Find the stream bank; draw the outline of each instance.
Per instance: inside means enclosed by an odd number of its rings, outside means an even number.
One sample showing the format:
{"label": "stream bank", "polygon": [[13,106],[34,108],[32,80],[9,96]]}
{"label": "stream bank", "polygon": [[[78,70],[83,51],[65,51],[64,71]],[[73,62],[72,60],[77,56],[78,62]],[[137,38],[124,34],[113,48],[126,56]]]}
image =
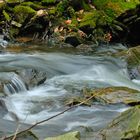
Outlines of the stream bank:
{"label": "stream bank", "polygon": [[4,35],[4,39],[13,41],[24,42],[38,42],[47,44],[49,46],[59,46],[63,44],[66,46],[76,47],[81,44],[94,44],[98,46],[99,43],[117,42],[121,42],[126,43],[131,45],[136,45],[140,43],[138,38],[139,34],[139,17],[139,0],[131,0],[127,1],[121,0],[118,1],[114,0],[103,0],[99,2],[96,0],[91,1],[87,0],[76,1],[68,0],[61,0],[63,1],[55,0],[44,0],[36,1],[16,0],[12,1],[10,0],[0,1],[0,25],[1,27],[0,32]]}

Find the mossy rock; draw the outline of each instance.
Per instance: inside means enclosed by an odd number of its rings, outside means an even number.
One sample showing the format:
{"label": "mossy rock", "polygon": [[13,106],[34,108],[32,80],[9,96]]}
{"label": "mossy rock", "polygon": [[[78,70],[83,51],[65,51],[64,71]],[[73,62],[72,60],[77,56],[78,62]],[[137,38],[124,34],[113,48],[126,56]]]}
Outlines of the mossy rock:
{"label": "mossy rock", "polygon": [[14,7],[14,12],[17,22],[21,23],[25,22],[25,21],[28,17],[29,19],[35,15],[36,13],[36,11],[30,7],[28,6],[26,6],[18,5]]}
{"label": "mossy rock", "polygon": [[[131,9],[136,8],[137,5],[140,4],[140,1],[138,0],[130,0],[129,2],[122,0],[99,0],[101,1],[97,0],[94,0],[93,2],[96,8],[100,10],[104,10],[108,13],[107,14],[111,15],[112,11],[113,12],[113,16],[115,15],[116,17],[128,10]],[[110,12],[108,11],[110,8]]]}
{"label": "mossy rock", "polygon": [[128,68],[131,68],[136,67],[140,65],[140,46],[135,46],[137,47],[128,48],[130,49],[119,52],[115,54],[113,54],[113,56],[122,58],[126,60],[128,64]]}
{"label": "mossy rock", "polygon": [[128,67],[132,67],[140,65],[140,46],[138,46],[136,47],[130,48],[126,53],[126,58],[128,65]]}
{"label": "mossy rock", "polygon": [[77,131],[73,132],[70,132],[59,136],[55,137],[46,138],[45,140],[80,140],[80,133]]}
{"label": "mossy rock", "polygon": [[113,19],[106,15],[104,11],[101,11],[96,10],[89,12],[85,12],[83,17],[79,25],[80,27],[81,28],[85,26],[88,26],[96,28],[96,27],[101,26],[105,26],[110,23],[111,23]]}
{"label": "mossy rock", "polygon": [[105,128],[97,134],[94,135],[93,140],[97,140],[95,139],[102,140],[140,140],[140,116],[139,118],[140,114],[140,107],[136,106],[138,107],[135,107],[131,108],[124,112],[119,115],[121,116],[119,116],[115,119]]}
{"label": "mossy rock", "polygon": [[89,97],[95,94],[95,95],[94,99],[102,103],[109,104],[119,103],[123,103],[131,105],[135,105],[140,104],[140,92],[136,90],[130,88],[124,87],[107,87],[109,88],[105,88],[91,91],[86,93],[85,96]]}

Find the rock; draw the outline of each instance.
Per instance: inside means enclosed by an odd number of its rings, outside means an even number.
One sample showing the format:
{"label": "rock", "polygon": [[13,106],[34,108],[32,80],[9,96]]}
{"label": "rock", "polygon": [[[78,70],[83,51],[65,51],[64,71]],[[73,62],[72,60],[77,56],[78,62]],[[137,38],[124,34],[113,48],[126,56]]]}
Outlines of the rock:
{"label": "rock", "polygon": [[73,132],[70,132],[59,136],[55,137],[46,138],[45,140],[80,140],[80,133],[77,131]]}
{"label": "rock", "polygon": [[81,44],[81,42],[77,36],[73,35],[71,36],[67,36],[64,42],[70,44],[75,47]]}
{"label": "rock", "polygon": [[45,10],[41,10],[43,9],[39,10],[38,10],[36,15],[39,17],[48,15],[47,11]]}
{"label": "rock", "polygon": [[0,83],[0,98],[3,97],[5,97],[5,95],[3,91],[3,85],[1,81]]}
{"label": "rock", "polygon": [[23,81],[25,82],[28,87],[29,88],[37,86],[42,84],[46,81],[47,77],[47,76],[46,72],[38,70],[32,69],[25,69],[27,70],[23,70],[18,72]]}
{"label": "rock", "polygon": [[140,140],[140,122],[139,124],[140,120],[140,107],[136,106],[136,107],[131,108],[124,112],[110,123],[108,126],[101,131],[95,134],[94,133],[93,140],[98,140],[96,139],[101,140]]}
{"label": "rock", "polygon": [[14,7],[14,12],[16,19],[17,22],[21,24],[24,23],[27,18],[29,18],[29,19],[33,17],[36,13],[36,11],[30,7],[28,6],[27,6],[18,5]]}
{"label": "rock", "polygon": [[13,25],[20,28],[20,27],[23,25],[15,21],[11,21],[11,25]]}
{"label": "rock", "polygon": [[76,49],[79,49],[77,50],[83,53],[86,53],[93,52],[93,50],[91,46],[89,45],[83,44],[78,45],[76,48]]}
{"label": "rock", "polygon": [[[134,46],[139,45],[140,43],[140,26],[139,28],[140,20],[139,12],[140,10],[140,5],[135,5],[134,8],[128,10],[122,14],[117,18],[117,22],[118,21],[123,25],[125,25],[126,29],[127,30],[123,30],[125,31],[119,33],[118,38],[120,38],[120,41],[122,41],[129,45]],[[131,0],[130,2],[127,2],[127,4],[132,6],[131,4]]]}
{"label": "rock", "polygon": [[115,54],[116,57],[120,57],[126,60],[128,69],[128,73],[129,73],[131,79],[136,79],[140,78],[140,46],[136,46],[136,47],[129,48],[128,50],[119,52]]}
{"label": "rock", "polygon": [[126,52],[126,59],[128,63],[129,67],[131,67],[138,66],[140,63],[140,46],[135,47],[131,48]]}
{"label": "rock", "polygon": [[5,40],[3,40],[4,36],[2,36],[2,39],[0,36],[0,50],[6,48],[8,44],[9,43]]}
{"label": "rock", "polygon": [[102,103],[112,104],[119,103],[123,103],[131,105],[135,105],[140,104],[140,92],[136,90],[125,87],[109,87],[107,88],[100,89],[98,90],[94,90],[90,92],[87,92],[86,95],[87,96],[89,97],[90,96],[94,94],[95,94],[95,97],[94,98],[98,101]]}

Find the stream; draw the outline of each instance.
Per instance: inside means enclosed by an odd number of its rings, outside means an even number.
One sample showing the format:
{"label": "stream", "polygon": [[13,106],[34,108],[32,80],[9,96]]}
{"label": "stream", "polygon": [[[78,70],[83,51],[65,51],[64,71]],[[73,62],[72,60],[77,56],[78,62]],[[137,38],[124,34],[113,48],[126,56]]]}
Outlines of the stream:
{"label": "stream", "polygon": [[[80,97],[84,88],[93,89],[115,86],[123,86],[135,89],[140,90],[139,84],[134,82],[130,80],[129,75],[127,70],[127,66],[125,61],[105,54],[106,51],[110,50],[110,52],[117,52],[124,49],[128,49],[124,45],[115,46],[114,44],[114,49],[112,46],[108,48],[104,47],[99,50],[97,50],[95,54],[91,55],[86,55],[74,53],[73,54],[62,52],[41,52],[37,51],[33,52],[22,52],[18,53],[10,52],[5,52],[0,54],[0,81],[3,85],[3,93],[0,94],[0,135],[3,136],[10,133],[14,132],[17,126],[17,122],[21,122],[21,129],[26,128],[31,125],[37,122],[50,117],[62,111],[67,108],[66,101],[71,99]],[[121,104],[103,105],[97,102],[95,102],[91,107],[85,106],[80,106],[69,111],[47,122],[40,125],[32,130],[42,139],[48,136],[53,136],[67,132],[73,130],[77,130],[82,132],[87,129],[90,131],[97,131],[103,128],[117,116],[122,112],[128,109],[128,106]],[[82,137],[84,139],[93,139],[91,138],[85,138],[84,133]]]}

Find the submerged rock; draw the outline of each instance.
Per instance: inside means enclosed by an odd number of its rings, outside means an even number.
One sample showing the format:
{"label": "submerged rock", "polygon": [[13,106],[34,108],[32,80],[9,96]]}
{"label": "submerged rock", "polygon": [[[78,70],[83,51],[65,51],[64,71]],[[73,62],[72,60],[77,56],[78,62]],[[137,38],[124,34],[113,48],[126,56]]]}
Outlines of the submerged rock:
{"label": "submerged rock", "polygon": [[[16,135],[16,140],[40,140],[38,138],[33,132],[29,131],[24,131],[26,132],[23,132],[19,134]],[[7,140],[11,140],[11,138],[6,139],[8,138],[5,139]],[[12,136],[12,138],[13,138],[13,137]]]}

